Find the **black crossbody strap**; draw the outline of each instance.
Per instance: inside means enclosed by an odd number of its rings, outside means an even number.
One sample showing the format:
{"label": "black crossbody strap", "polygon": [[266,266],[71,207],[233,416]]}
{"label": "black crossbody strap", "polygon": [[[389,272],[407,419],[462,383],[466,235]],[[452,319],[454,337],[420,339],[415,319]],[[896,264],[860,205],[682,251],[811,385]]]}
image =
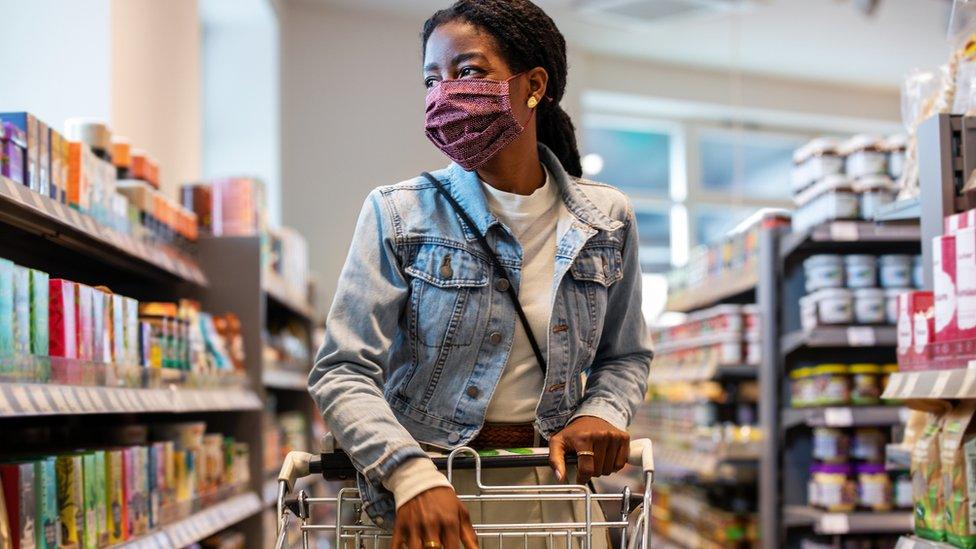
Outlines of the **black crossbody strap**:
{"label": "black crossbody strap", "polygon": [[511,300],[544,376],[547,370],[547,366],[544,356],[526,317],[508,273],[489,244],[485,236],[481,233],[465,211],[452,195],[446,190],[441,182],[427,171],[421,174],[435,185],[439,192],[446,198],[458,215],[475,235],[480,245],[489,258],[497,274],[503,277],[508,281],[507,292]]}

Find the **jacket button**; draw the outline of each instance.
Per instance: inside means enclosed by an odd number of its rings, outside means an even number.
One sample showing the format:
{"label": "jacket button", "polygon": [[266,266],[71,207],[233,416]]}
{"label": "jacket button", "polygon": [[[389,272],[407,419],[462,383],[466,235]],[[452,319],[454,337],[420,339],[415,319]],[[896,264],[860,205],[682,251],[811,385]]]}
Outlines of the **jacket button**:
{"label": "jacket button", "polygon": [[378,526],[382,527],[385,521],[384,520],[382,517],[377,517],[374,519],[374,523]]}
{"label": "jacket button", "polygon": [[480,395],[480,391],[477,386],[472,385],[472,386],[467,387],[466,392],[467,396],[471,397],[472,398],[476,398]]}
{"label": "jacket button", "polygon": [[500,278],[495,281],[494,286],[495,290],[501,292],[505,292],[509,290],[510,284],[508,280],[504,278]]}
{"label": "jacket button", "polygon": [[451,444],[455,444],[460,440],[460,436],[457,432],[453,432],[448,435],[448,442]]}
{"label": "jacket button", "polygon": [[497,332],[492,332],[489,337],[489,341],[494,345],[499,345],[502,341],[503,337],[501,333],[496,331]]}

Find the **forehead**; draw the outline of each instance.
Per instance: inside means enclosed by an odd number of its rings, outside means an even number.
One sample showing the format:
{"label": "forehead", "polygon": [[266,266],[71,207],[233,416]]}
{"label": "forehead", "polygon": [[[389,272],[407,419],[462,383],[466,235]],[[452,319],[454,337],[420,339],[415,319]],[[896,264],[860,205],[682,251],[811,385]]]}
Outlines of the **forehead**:
{"label": "forehead", "polygon": [[496,58],[500,55],[494,38],[477,26],[462,20],[453,20],[438,26],[433,32],[427,42],[424,57],[425,62],[448,63],[456,55],[464,53],[477,52],[491,58]]}

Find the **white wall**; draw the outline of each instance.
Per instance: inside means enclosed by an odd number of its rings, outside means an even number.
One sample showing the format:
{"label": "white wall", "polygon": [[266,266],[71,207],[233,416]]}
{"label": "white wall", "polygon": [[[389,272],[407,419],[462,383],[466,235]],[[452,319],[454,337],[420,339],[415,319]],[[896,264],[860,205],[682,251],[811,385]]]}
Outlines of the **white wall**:
{"label": "white wall", "polygon": [[[283,222],[302,231],[309,240],[312,268],[320,277],[319,295],[327,299],[333,293],[363,198],[374,187],[410,178],[421,171],[446,165],[444,157],[428,143],[423,133],[423,89],[421,84],[419,35],[423,18],[348,11],[311,2],[289,0],[281,4]],[[898,90],[848,87],[765,77],[746,77],[739,84],[728,74],[582,53],[570,46],[570,79],[564,106],[579,122],[584,95],[599,91],[598,95],[663,100],[698,105],[738,106],[730,111],[767,115],[787,112],[798,113],[797,120],[845,120],[845,116],[891,128],[899,116]]]}
{"label": "white wall", "polygon": [[110,0],[77,0],[67,2],[63,0],[0,0],[2,19],[3,45],[0,49],[0,111],[31,111],[54,128],[62,131],[64,120],[75,115],[109,120],[111,114],[110,83]]}

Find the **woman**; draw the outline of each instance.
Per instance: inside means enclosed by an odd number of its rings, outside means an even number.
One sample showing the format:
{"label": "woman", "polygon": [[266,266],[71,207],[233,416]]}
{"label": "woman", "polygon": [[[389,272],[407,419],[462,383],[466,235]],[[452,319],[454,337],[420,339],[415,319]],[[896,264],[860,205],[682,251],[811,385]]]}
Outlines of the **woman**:
{"label": "woman", "polygon": [[[477,547],[470,520],[495,520],[500,512],[464,509],[449,483],[426,456],[423,447],[503,448],[531,446],[548,439],[555,478],[567,481],[566,452],[578,454],[577,483],[617,471],[624,465],[629,438],[625,430],[643,396],[652,355],[642,317],[637,227],[631,205],[622,193],[606,185],[583,181],[573,125],[559,104],[565,89],[567,68],[565,41],[551,19],[529,0],[462,0],[429,18],[423,29],[423,80],[427,88],[427,137],[455,162],[443,170],[371,192],[362,211],[329,317],[326,340],[309,379],[310,390],[333,433],[365,479],[360,483],[367,513],[378,526],[394,528],[393,547]],[[516,471],[522,483],[548,481],[549,470]],[[523,521],[563,511],[517,508]]]}

